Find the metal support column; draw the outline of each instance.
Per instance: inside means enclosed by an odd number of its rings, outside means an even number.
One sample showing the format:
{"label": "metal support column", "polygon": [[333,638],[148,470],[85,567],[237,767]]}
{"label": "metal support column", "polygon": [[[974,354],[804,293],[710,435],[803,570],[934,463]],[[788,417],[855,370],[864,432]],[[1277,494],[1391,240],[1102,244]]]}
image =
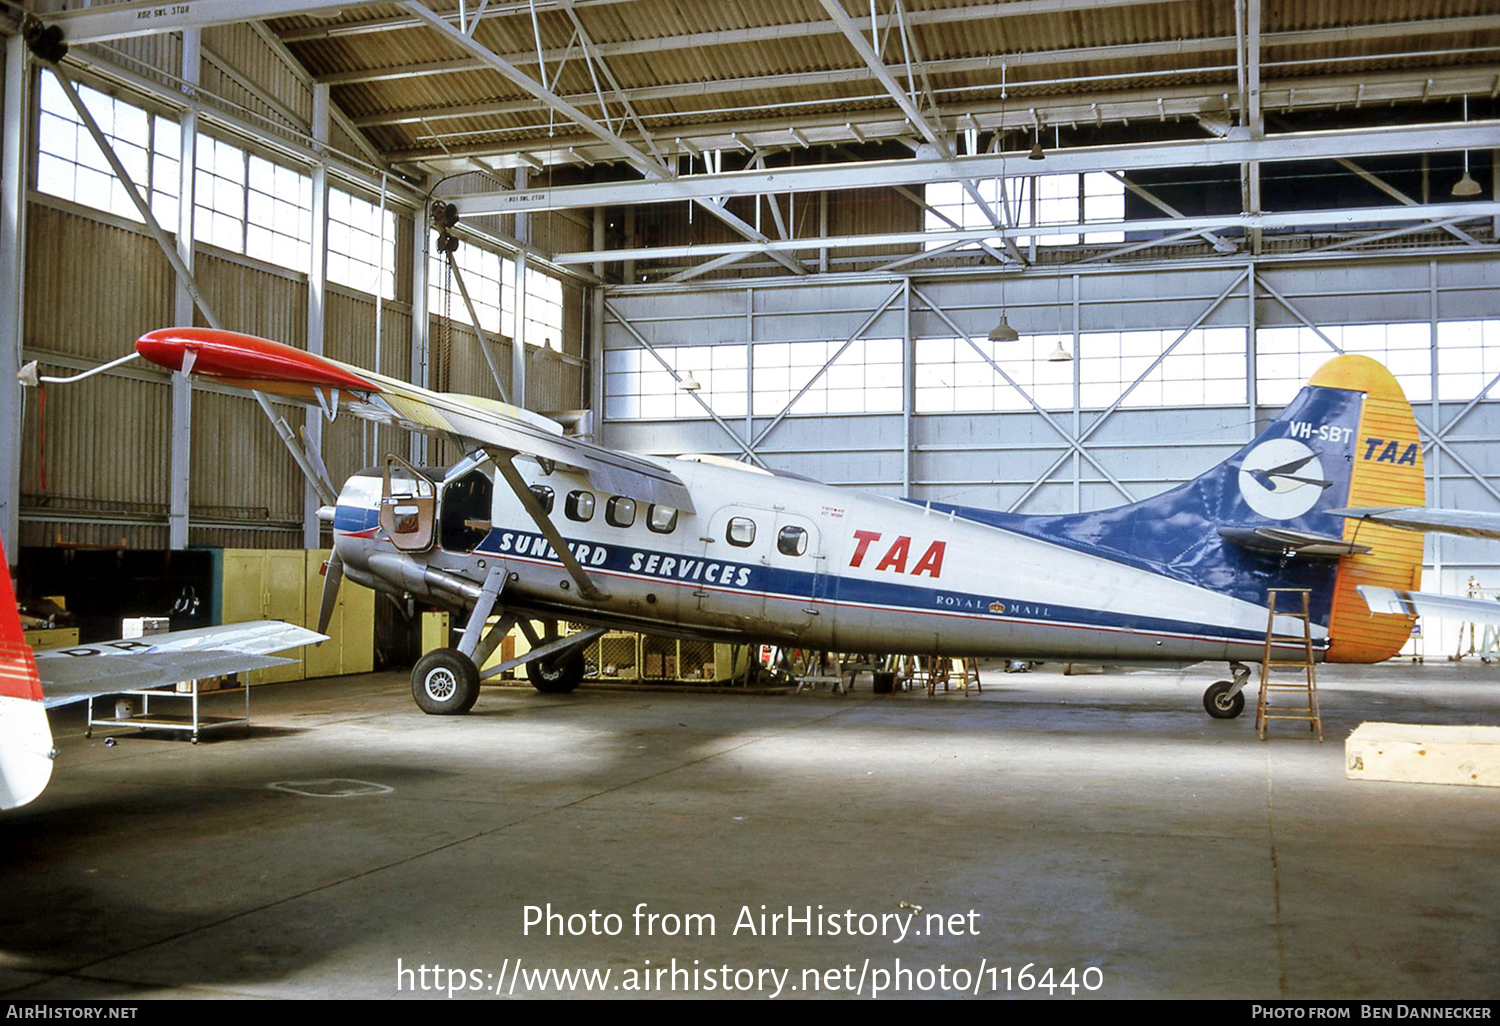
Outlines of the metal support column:
{"label": "metal support column", "polygon": [[[528,258],[526,250],[517,250],[514,262],[514,286],[515,306],[512,345],[511,400],[517,407],[528,408],[527,395],[525,330],[526,284]],[[524,244],[530,244],[529,214],[519,212],[515,217],[515,231],[518,241]],[[527,170],[522,168],[515,171],[515,185],[517,189],[524,189],[527,181]]]}
{"label": "metal support column", "polygon": [[[428,225],[429,210],[419,207],[414,215],[412,236],[411,331],[410,382],[422,387],[429,387],[429,334],[430,322],[428,308],[429,245],[432,234]],[[409,432],[409,459],[414,465],[421,466],[427,462],[428,437],[420,432]]]}
{"label": "metal support column", "polygon": [[[174,550],[186,549],[189,541],[191,458],[192,380],[189,374],[173,374],[170,379],[171,399],[171,437],[169,471],[169,547]],[[194,268],[194,226],[196,147],[199,113],[194,103],[185,110],[180,120],[178,216],[176,231],[176,251],[191,274]],[[201,72],[201,48],[200,29],[188,29],[183,31],[180,74],[184,95],[194,99]],[[195,301],[184,280],[175,279],[174,323],[184,326],[194,324]]]}
{"label": "metal support column", "polygon": [[[325,338],[328,171],[326,162],[320,161],[312,167],[312,235],[308,273],[307,351],[315,355],[323,355]],[[313,86],[312,134],[320,149],[329,142],[330,118],[330,86],[320,83]],[[316,513],[322,501],[310,482],[304,482],[304,548],[312,549],[321,548],[321,522]],[[304,443],[309,454],[321,461],[323,422],[319,414],[309,411],[304,414]],[[383,287],[377,280],[376,290]]]}
{"label": "metal support column", "polygon": [[21,36],[12,34],[5,41],[3,118],[0,122],[0,213],[0,535],[9,560],[19,557],[19,520],[22,437],[22,390],[16,376],[20,368],[23,322],[25,180],[30,82],[29,53]]}
{"label": "metal support column", "polygon": [[912,493],[914,474],[913,460],[914,454],[913,419],[915,403],[914,379],[915,373],[914,342],[912,335],[912,294],[911,279],[904,279],[902,314],[903,369],[902,373],[903,389],[902,414],[903,438],[902,467],[902,496],[915,498]]}

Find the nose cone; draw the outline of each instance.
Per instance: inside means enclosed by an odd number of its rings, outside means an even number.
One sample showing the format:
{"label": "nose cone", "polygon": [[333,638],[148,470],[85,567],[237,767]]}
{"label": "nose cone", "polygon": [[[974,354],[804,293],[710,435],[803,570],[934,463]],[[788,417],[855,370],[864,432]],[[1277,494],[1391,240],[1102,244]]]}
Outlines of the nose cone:
{"label": "nose cone", "polygon": [[135,347],[137,352],[147,360],[172,370],[180,370],[187,350],[187,343],[176,335],[176,329],[159,329],[142,335],[137,341]]}

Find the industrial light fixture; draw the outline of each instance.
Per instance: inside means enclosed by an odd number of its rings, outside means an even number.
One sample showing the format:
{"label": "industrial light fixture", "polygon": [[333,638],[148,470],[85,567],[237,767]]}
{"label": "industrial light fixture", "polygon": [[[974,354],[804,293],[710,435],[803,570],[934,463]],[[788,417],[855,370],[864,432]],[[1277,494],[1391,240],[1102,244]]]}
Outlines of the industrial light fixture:
{"label": "industrial light fixture", "polygon": [[[1469,157],[1468,150],[1464,149],[1464,169],[1462,177],[1454,186],[1451,193],[1455,197],[1467,198],[1478,195],[1481,191],[1480,185],[1471,177],[1469,169]],[[1463,114],[1464,122],[1467,123],[1467,94],[1463,99]]]}
{"label": "industrial light fixture", "polygon": [[679,379],[679,388],[684,391],[689,392],[695,392],[701,390],[702,385],[691,372],[685,372]]}
{"label": "industrial light fixture", "polygon": [[1072,354],[1066,350],[1061,341],[1059,341],[1054,350],[1047,358],[1048,362],[1067,362],[1073,359]]}
{"label": "industrial light fixture", "polygon": [[538,359],[554,361],[560,360],[561,356],[559,351],[553,348],[550,337],[546,337],[537,354]]}
{"label": "industrial light fixture", "polygon": [[1002,309],[1000,321],[988,334],[988,340],[998,342],[1011,342],[1019,340],[1019,333],[1008,322],[1006,315]]}
{"label": "industrial light fixture", "polygon": [[1462,176],[1452,189],[1452,196],[1457,197],[1469,197],[1477,195],[1482,191],[1478,182],[1471,177],[1467,166],[1468,160],[1468,155],[1465,151],[1465,169]]}
{"label": "industrial light fixture", "polygon": [[1033,144],[1028,155],[1028,159],[1034,161],[1041,161],[1045,159],[1045,154],[1040,141],[1038,132],[1034,137]]}

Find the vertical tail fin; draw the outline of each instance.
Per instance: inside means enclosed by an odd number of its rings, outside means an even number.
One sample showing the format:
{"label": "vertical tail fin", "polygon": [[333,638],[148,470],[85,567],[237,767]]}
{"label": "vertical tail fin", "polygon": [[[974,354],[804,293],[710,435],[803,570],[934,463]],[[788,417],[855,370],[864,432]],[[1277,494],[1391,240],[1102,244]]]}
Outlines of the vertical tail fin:
{"label": "vertical tail fin", "polygon": [[[997,527],[1101,555],[1264,608],[1269,588],[1309,589],[1316,641],[1331,661],[1374,662],[1394,656],[1410,636],[1412,617],[1371,613],[1355,589],[1363,583],[1405,590],[1418,586],[1423,552],[1422,536],[1394,528],[1345,519],[1330,512],[1343,506],[1420,506],[1426,503],[1422,456],[1415,420],[1397,381],[1383,365],[1362,355],[1341,355],[1326,363],[1271,423],[1229,459],[1192,480],[1150,498],[1118,507],[1077,514],[1025,515],[930,504]],[[1251,637],[1263,630],[1263,622],[1239,627]]]}
{"label": "vertical tail fin", "polygon": [[4,550],[0,549],[0,608],[0,811],[15,808],[33,801],[46,787],[52,771],[52,737],[44,705],[39,673],[30,648],[25,641]]}
{"label": "vertical tail fin", "polygon": [[[1413,412],[1397,381],[1383,366],[1365,357],[1343,356],[1327,364],[1314,375],[1308,385],[1362,392],[1365,397],[1350,459],[1348,502],[1351,506],[1425,506],[1425,481],[1422,449]],[[1409,639],[1415,617],[1372,613],[1355,589],[1364,583],[1403,590],[1419,590],[1424,548],[1423,535],[1386,525],[1347,520],[1343,529],[1343,538],[1370,549],[1340,558],[1329,621],[1330,645],[1325,657],[1330,662],[1375,662],[1395,656]]]}

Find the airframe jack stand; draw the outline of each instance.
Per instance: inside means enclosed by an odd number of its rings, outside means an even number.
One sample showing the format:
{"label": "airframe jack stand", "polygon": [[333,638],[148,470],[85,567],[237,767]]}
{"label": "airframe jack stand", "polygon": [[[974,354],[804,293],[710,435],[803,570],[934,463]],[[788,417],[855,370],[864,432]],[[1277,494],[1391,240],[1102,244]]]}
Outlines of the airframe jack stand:
{"label": "airframe jack stand", "polygon": [[[1269,605],[1268,622],[1261,666],[1261,682],[1256,711],[1256,726],[1261,739],[1265,740],[1267,723],[1271,719],[1308,720],[1310,729],[1316,732],[1319,742],[1323,741],[1311,636],[1309,604],[1311,595],[1307,589],[1270,589],[1268,593]],[[1277,595],[1300,596],[1300,612],[1286,612],[1281,616],[1302,621],[1301,636],[1276,633]],[[1277,667],[1302,669],[1304,676],[1302,681],[1272,682],[1272,672]],[[1274,652],[1276,645],[1301,642],[1301,659],[1275,659]],[[1302,700],[1286,705],[1271,704],[1270,697],[1277,693],[1303,696]]]}

